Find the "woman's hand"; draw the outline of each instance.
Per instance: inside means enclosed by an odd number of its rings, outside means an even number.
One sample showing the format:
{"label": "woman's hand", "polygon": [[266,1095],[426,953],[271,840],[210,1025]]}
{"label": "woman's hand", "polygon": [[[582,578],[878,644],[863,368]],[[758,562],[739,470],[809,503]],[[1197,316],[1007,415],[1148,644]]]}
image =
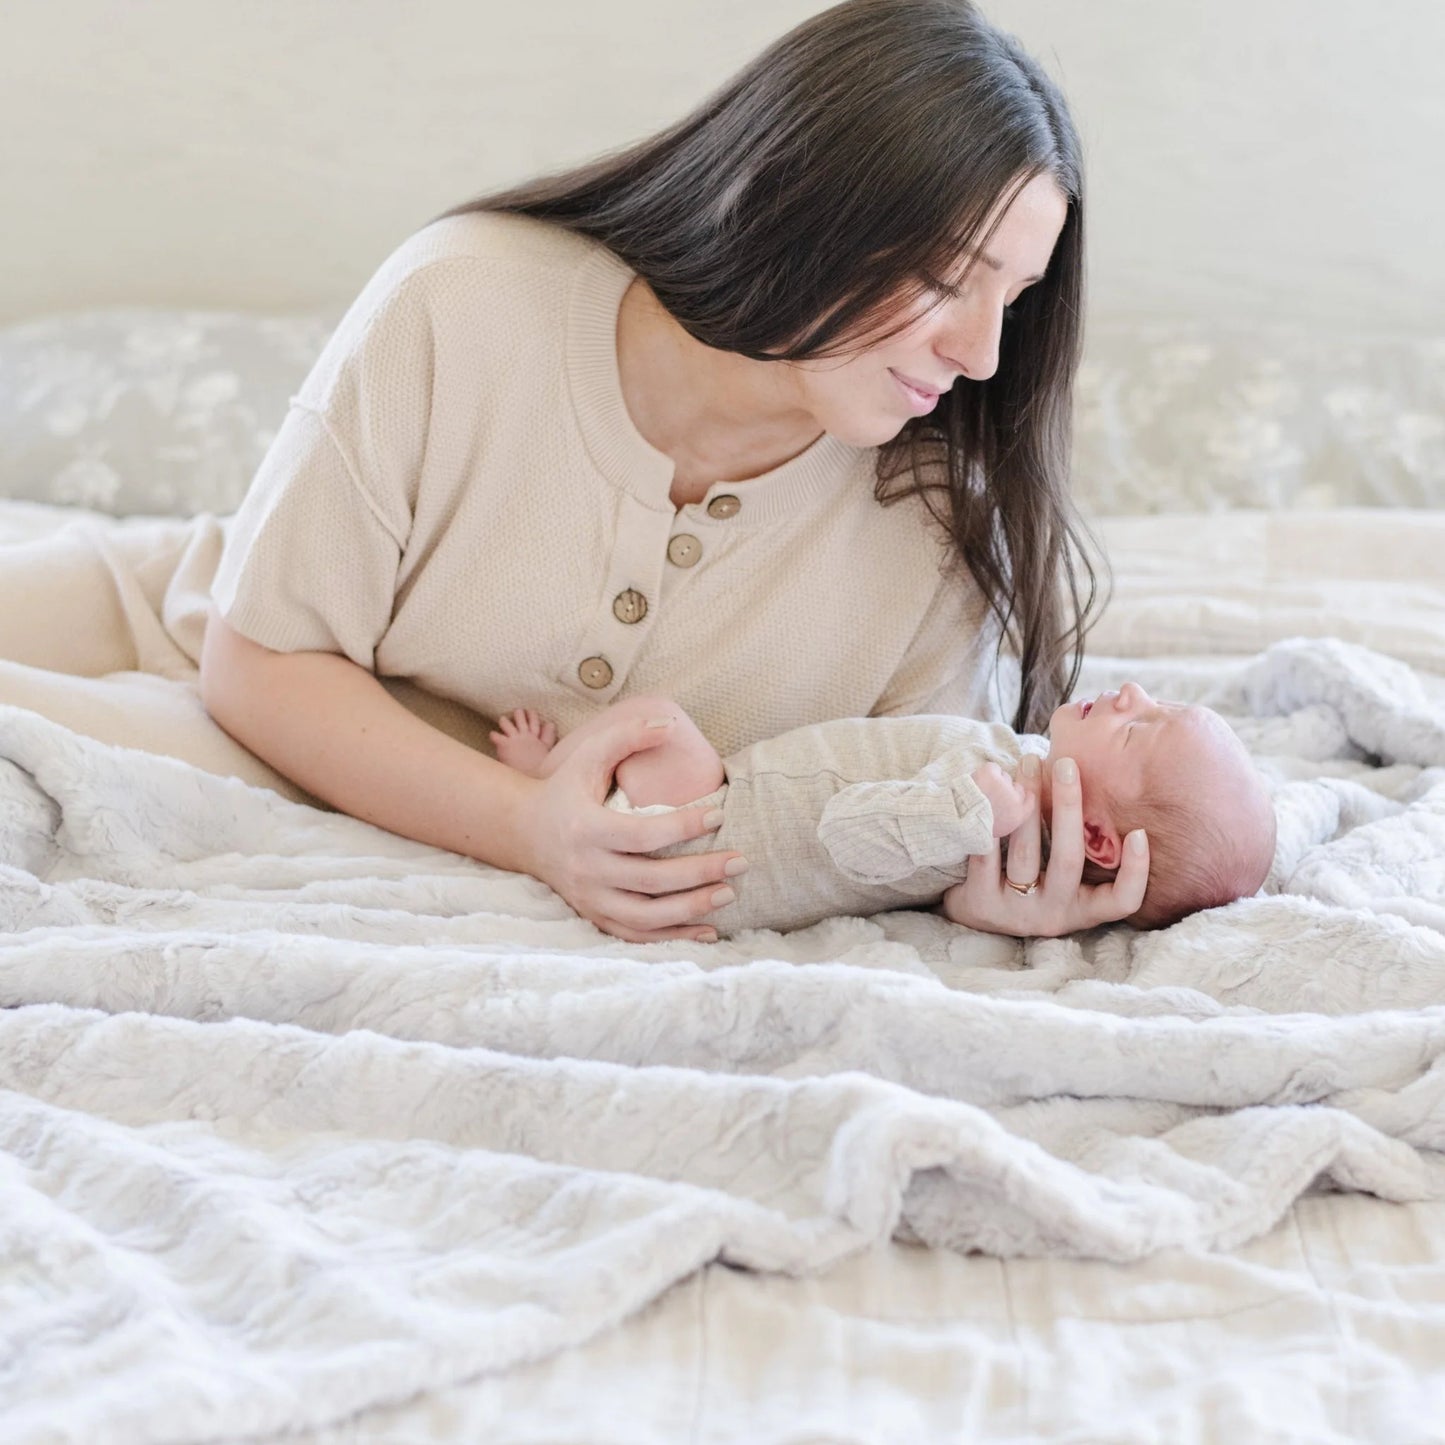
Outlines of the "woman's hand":
{"label": "woman's hand", "polygon": [[[1018,781],[1034,795],[1035,803],[1021,826],[1008,836],[1006,877],[1001,865],[998,842],[989,853],[970,857],[968,877],[945,892],[942,910],[951,920],[978,930],[1024,937],[1052,937],[1128,917],[1142,905],[1148,877],[1147,839],[1142,829],[1128,834],[1117,875],[1111,883],[1089,885],[1081,882],[1085,859],[1081,790],[1074,761],[1061,758],[1053,763],[1050,860],[1047,872],[1041,874],[1041,773],[1036,759],[1025,758]],[[1023,888],[1036,881],[1036,890],[1025,893],[1009,886],[1009,881]]]}
{"label": "woman's hand", "polygon": [[705,918],[714,909],[713,894],[730,882],[723,869],[738,853],[716,852],[656,860],[639,856],[716,830],[705,822],[708,809],[686,808],[664,815],[634,816],[603,807],[616,767],[626,757],[667,740],[671,726],[649,727],[645,721],[618,718],[615,726],[600,729],[579,744],[548,779],[536,780],[518,823],[529,874],[548,884],[581,916],[607,933],[637,944],[682,938],[715,942],[716,932],[705,927]]}

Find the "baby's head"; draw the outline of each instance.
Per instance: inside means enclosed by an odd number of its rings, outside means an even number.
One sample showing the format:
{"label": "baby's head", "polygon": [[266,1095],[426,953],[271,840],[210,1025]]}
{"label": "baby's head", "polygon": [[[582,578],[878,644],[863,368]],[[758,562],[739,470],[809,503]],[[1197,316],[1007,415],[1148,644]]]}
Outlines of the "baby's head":
{"label": "baby's head", "polygon": [[[1138,685],[1127,681],[1118,691],[1062,705],[1051,717],[1049,758],[1070,757],[1076,762],[1081,782],[1088,881],[1098,881],[1116,874],[1127,833],[1142,826],[1149,838],[1150,872],[1144,903],[1127,921],[1142,928],[1165,926],[1192,912],[1251,895],[1261,886],[1273,861],[1276,837],[1275,816],[1269,792],[1243,745],[1222,717],[1202,706],[1155,701]],[[1047,790],[1043,817],[1050,816]]]}

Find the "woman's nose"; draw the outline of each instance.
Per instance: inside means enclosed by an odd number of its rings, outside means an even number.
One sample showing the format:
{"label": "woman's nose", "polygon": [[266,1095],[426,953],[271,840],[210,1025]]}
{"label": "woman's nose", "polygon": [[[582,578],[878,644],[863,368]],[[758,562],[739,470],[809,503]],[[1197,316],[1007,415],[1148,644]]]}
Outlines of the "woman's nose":
{"label": "woman's nose", "polygon": [[968,379],[978,382],[988,381],[996,372],[998,367],[998,348],[996,344],[984,344],[965,349],[953,358],[957,367]]}
{"label": "woman's nose", "polygon": [[994,375],[998,367],[1002,314],[989,318],[972,308],[939,337],[935,348],[944,362],[972,381],[986,381]]}

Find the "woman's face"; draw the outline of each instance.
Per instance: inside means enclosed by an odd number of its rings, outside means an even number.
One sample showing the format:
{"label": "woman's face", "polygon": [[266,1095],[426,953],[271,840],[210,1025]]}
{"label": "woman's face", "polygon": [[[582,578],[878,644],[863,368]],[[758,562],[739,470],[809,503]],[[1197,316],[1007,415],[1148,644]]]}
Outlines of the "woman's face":
{"label": "woman's face", "polygon": [[[996,372],[1004,309],[1043,276],[1066,218],[1067,202],[1052,178],[1044,174],[1027,183],[1009,207],[958,296],[942,300],[930,291],[910,308],[905,328],[876,345],[848,356],[792,361],[800,402],[823,430],[854,446],[878,446],[895,437],[909,418],[930,412],[959,376],[982,382]],[[960,255],[954,272],[938,279],[956,283],[968,260]]]}

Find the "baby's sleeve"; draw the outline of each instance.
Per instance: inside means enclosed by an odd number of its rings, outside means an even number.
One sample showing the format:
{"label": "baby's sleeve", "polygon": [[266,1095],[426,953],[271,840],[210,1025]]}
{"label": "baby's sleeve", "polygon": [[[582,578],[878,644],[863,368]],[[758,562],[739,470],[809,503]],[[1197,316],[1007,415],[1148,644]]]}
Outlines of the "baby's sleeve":
{"label": "baby's sleeve", "polygon": [[409,531],[426,443],[433,349],[427,306],[415,276],[384,288],[379,274],[347,312],[291,404],[238,511],[226,523],[226,542],[212,586],[212,598],[226,622],[251,639],[276,651],[314,650],[337,653],[374,672],[376,649],[391,624],[399,570]]}
{"label": "baby's sleeve", "polygon": [[910,779],[860,782],[840,790],[825,804],[818,826],[818,838],[836,867],[853,882],[882,886],[902,880],[924,868],[951,869],[971,855],[987,852],[993,845],[993,816],[990,803],[970,776],[987,758],[971,745],[951,748]]}

